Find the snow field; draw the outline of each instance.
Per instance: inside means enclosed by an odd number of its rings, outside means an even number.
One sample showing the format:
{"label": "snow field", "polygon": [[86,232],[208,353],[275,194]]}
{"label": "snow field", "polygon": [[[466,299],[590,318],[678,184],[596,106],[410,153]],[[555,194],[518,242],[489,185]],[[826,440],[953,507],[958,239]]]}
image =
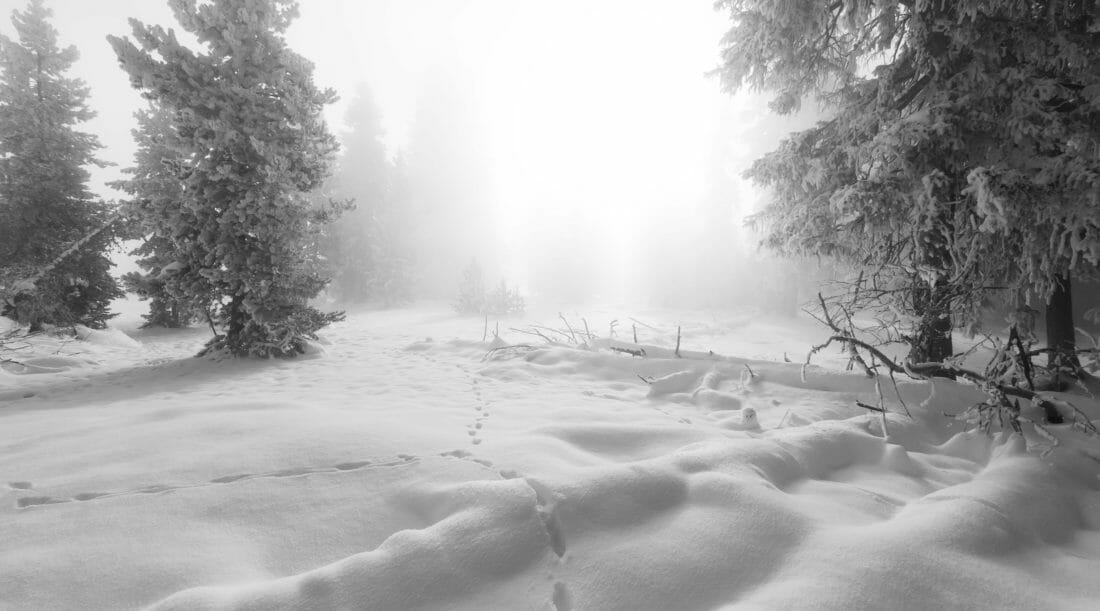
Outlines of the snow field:
{"label": "snow field", "polygon": [[[635,346],[624,331],[585,347],[543,344],[503,331],[506,343],[530,343],[534,348],[490,351],[479,322],[425,306],[401,311],[356,314],[327,332],[323,355],[291,361],[212,361],[186,358],[205,337],[202,329],[173,332],[132,331],[136,344],[113,340],[65,346],[83,360],[42,376],[5,371],[0,393],[0,482],[8,482],[0,523],[0,584],[0,604],[18,608],[401,609],[424,608],[518,609],[903,608],[1091,608],[1100,597],[1100,450],[1095,439],[1052,426],[1062,445],[1044,458],[1021,438],[968,433],[942,412],[957,413],[980,397],[972,388],[941,381],[928,405],[929,384],[903,382],[899,390],[914,418],[891,413],[885,440],[880,418],[854,406],[878,401],[871,381],[834,369],[838,356],[822,354],[802,377],[801,362],[815,335],[750,315],[712,316],[651,312]],[[684,359],[672,356],[677,324],[682,324]],[[613,346],[646,349],[646,359],[608,349]],[[1097,403],[1075,397],[1074,402],[1096,419]],[[589,321],[594,332],[607,335],[599,311]],[[884,384],[888,406],[900,406],[891,385]],[[532,318],[553,327],[553,316]]]}

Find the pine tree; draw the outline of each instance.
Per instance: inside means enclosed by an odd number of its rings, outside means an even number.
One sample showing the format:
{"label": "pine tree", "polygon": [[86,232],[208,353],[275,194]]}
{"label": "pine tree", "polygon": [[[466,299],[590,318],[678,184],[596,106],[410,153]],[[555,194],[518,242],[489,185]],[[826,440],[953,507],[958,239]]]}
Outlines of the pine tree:
{"label": "pine tree", "polygon": [[181,327],[200,319],[209,308],[214,298],[212,294],[189,295],[181,293],[179,284],[167,282],[167,278],[174,273],[178,256],[172,240],[157,232],[160,210],[181,210],[186,193],[181,178],[184,168],[179,139],[175,131],[174,113],[161,105],[151,104],[149,108],[134,113],[138,126],[132,132],[137,147],[134,166],[123,171],[131,177],[110,185],[129,194],[132,198],[127,204],[128,215],[136,221],[132,233],[143,242],[131,252],[144,272],[131,272],[122,277],[126,289],[150,301],[150,312],[144,315],[146,326]]}
{"label": "pine tree", "polygon": [[322,263],[310,246],[327,215],[312,208],[308,194],[325,180],[337,146],[322,117],[323,108],[336,98],[331,90],[319,90],[312,80],[313,65],[287,47],[285,32],[297,14],[297,3],[284,0],[170,0],[169,4],[181,26],[197,38],[202,50],[195,51],[178,41],[173,31],[131,20],[133,39],[108,37],[133,85],[156,104],[172,110],[183,192],[180,202],[163,201],[143,214],[140,222],[155,238],[169,241],[176,257],[164,279],[168,292],[202,302],[208,298],[225,332],[212,340],[203,352],[225,351],[238,356],[287,356],[303,352],[316,331],[342,315],[321,313],[307,304],[327,283],[320,273]]}
{"label": "pine tree", "polygon": [[361,83],[348,111],[349,130],[330,189],[339,199],[354,200],[354,209],[344,214],[327,228],[322,250],[333,275],[331,291],[339,301],[354,303],[373,301],[387,306],[407,302],[411,288],[411,269],[399,235],[406,229],[397,210],[396,189],[398,167],[387,158],[380,113],[367,86]]}
{"label": "pine tree", "polygon": [[[53,15],[41,0],[32,0],[25,11],[14,11],[12,19],[18,40],[0,36],[0,284],[8,285],[3,313],[37,329],[44,324],[83,324],[101,329],[110,317],[110,301],[123,295],[109,271],[112,264],[105,253],[114,241],[114,230],[101,231],[42,275],[35,273],[52,263],[57,254],[109,222],[112,210],[104,203],[95,201],[87,188],[87,164],[99,165],[94,152],[101,147],[96,137],[77,130],[77,126],[95,115],[86,105],[89,92],[83,81],[65,76],[79,56],[75,47],[59,48],[58,33],[47,21]],[[37,276],[34,286],[13,289],[15,282]]]}
{"label": "pine tree", "polygon": [[747,85],[775,92],[772,108],[780,113],[796,110],[807,95],[818,95],[833,117],[787,139],[777,150],[754,164],[748,175],[774,190],[774,202],[759,216],[768,228],[766,243],[781,250],[834,257],[854,263],[873,275],[873,282],[862,287],[915,317],[912,359],[939,360],[949,355],[951,325],[972,322],[980,305],[999,287],[1007,294],[1048,300],[1073,273],[1094,273],[1100,255],[1100,173],[1096,172],[1100,139],[1100,42],[1095,4],[1079,0],[962,2],[763,0],[722,0],[735,24],[725,39],[721,79],[731,91]]}

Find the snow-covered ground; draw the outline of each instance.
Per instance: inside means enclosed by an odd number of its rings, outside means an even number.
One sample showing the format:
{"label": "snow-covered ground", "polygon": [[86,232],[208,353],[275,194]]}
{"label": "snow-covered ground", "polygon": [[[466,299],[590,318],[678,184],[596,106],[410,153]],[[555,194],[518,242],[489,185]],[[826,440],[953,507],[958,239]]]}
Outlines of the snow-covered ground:
{"label": "snow-covered ground", "polygon": [[[18,609],[105,609],[153,606],[165,609],[617,609],[804,608],[811,609],[1098,608],[1100,596],[1100,441],[1059,425],[1050,429],[1062,443],[1051,452],[1030,427],[1026,439],[963,432],[963,424],[948,417],[981,399],[975,389],[946,381],[900,385],[910,418],[887,383],[888,428],[854,402],[878,403],[871,381],[843,370],[844,357],[831,348],[801,378],[799,361],[823,334],[810,320],[775,320],[745,312],[643,312],[598,307],[563,312],[577,333],[585,320],[600,339],[581,347],[552,344],[508,328],[566,327],[554,310],[500,323],[503,343],[531,346],[490,350],[502,343],[482,340],[484,321],[455,315],[442,306],[356,314],[325,331],[324,353],[290,361],[215,361],[190,358],[210,331],[138,330],[133,309],[112,330],[88,333],[85,341],[40,340],[0,373],[0,607]],[[1094,419],[1100,418],[1097,401],[1071,398]],[[677,326],[682,326],[682,359],[673,355]],[[647,352],[634,357],[613,347]]]}

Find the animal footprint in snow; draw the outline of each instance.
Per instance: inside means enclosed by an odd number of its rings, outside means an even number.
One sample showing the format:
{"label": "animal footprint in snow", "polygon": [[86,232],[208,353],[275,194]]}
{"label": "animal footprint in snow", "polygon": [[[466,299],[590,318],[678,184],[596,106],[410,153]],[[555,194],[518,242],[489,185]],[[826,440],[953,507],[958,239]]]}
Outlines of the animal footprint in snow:
{"label": "animal footprint in snow", "polygon": [[36,497],[24,497],[17,500],[16,506],[19,508],[23,508],[40,505],[56,504],[65,502],[65,500],[44,496],[38,496]]}
{"label": "animal footprint in snow", "polygon": [[557,581],[554,585],[554,589],[552,601],[555,611],[572,611],[573,607],[573,603],[571,594],[565,584]]}

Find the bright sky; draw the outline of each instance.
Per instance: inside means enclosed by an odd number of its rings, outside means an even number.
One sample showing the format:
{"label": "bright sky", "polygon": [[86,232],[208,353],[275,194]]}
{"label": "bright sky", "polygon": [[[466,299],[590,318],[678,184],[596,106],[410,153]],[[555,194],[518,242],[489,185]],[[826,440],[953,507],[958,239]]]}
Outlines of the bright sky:
{"label": "bright sky", "polygon": [[[720,116],[746,104],[720,93],[716,79],[704,77],[718,62],[718,41],[729,23],[705,0],[301,0],[301,16],[288,35],[293,48],[316,64],[316,82],[336,88],[346,99],[329,110],[330,122],[337,133],[357,81],[369,83],[381,110],[391,154],[404,145],[427,74],[442,70],[457,77],[485,114],[492,197],[499,212],[497,232],[506,240],[521,241],[549,208],[563,218],[583,213],[586,223],[608,228],[603,255],[610,265],[625,265],[648,236],[644,224],[689,214],[702,196]],[[131,116],[143,103],[119,68],[105,37],[109,34],[129,34],[128,17],[178,28],[165,2],[154,0],[47,0],[63,43],[76,45],[82,56],[74,71],[92,87],[92,105],[100,115],[85,128],[99,136],[106,147],[101,156],[119,166],[95,173],[93,188],[106,197],[116,196],[102,186],[132,161]],[[0,0],[0,32],[11,34],[10,11],[25,6],[23,1]],[[522,257],[514,258],[513,277],[522,277]]]}

